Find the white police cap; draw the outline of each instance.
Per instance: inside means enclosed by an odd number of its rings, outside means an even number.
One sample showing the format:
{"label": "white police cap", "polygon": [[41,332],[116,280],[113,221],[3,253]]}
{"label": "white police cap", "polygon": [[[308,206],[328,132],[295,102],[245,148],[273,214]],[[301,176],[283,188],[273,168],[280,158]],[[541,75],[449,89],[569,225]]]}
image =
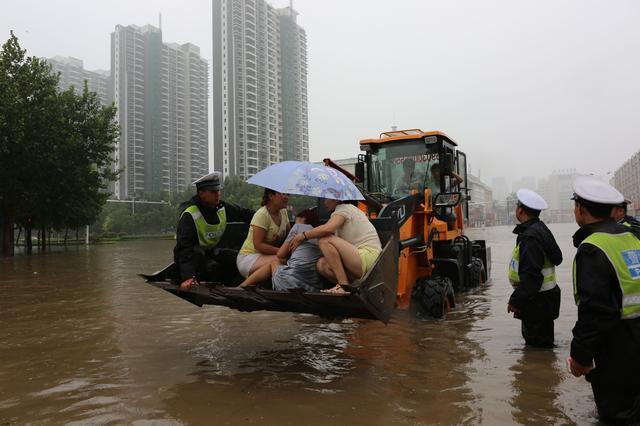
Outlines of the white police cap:
{"label": "white police cap", "polygon": [[548,205],[544,198],[535,192],[529,189],[523,188],[517,191],[516,194],[518,199],[522,204],[531,209],[539,211],[547,209]]}
{"label": "white police cap", "polygon": [[216,171],[212,172],[212,173],[205,175],[201,177],[195,181],[193,183],[198,190],[207,188],[205,189],[219,190],[222,188],[221,179],[221,173]]}
{"label": "white police cap", "polygon": [[577,176],[573,183],[574,194],[573,199],[577,199],[578,198],[595,204],[612,205],[621,204],[624,200],[624,196],[616,189],[596,176],[590,175],[588,176]]}

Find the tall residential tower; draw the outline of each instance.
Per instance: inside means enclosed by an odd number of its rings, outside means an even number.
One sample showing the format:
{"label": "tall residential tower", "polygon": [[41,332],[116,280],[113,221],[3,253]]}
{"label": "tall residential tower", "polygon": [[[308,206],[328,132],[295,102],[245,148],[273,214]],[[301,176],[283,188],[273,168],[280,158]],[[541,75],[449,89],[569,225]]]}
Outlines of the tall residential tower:
{"label": "tall residential tower", "polygon": [[304,30],[296,24],[296,12],[291,8],[276,9],[262,0],[213,0],[213,57],[212,64],[213,86],[213,132],[214,168],[227,176],[249,177],[271,164],[284,160],[308,160],[307,75],[306,35]]}
{"label": "tall residential tower", "polygon": [[52,71],[59,74],[59,88],[63,91],[73,85],[77,93],[82,93],[86,80],[89,91],[96,92],[102,104],[107,106],[111,101],[111,97],[109,93],[110,79],[110,75],[109,71],[102,70],[88,71],[83,66],[83,61],[77,58],[56,56],[45,60],[52,66]]}
{"label": "tall residential tower", "polygon": [[111,36],[111,64],[113,100],[118,108],[118,119],[122,130],[116,156],[117,168],[122,170],[115,192],[116,198],[129,198],[148,193],[173,192],[184,190],[194,180],[208,172],[208,83],[207,62],[200,57],[198,47],[188,43],[183,45],[163,43],[161,29],[148,25],[142,27],[118,25]]}

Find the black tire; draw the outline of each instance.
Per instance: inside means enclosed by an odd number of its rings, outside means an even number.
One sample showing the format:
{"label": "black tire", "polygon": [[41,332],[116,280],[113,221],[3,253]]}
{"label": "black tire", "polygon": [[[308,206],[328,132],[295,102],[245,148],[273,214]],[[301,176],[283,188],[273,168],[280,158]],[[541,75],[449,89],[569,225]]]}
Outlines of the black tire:
{"label": "black tire", "polygon": [[417,318],[443,318],[455,305],[455,298],[452,284],[450,279],[446,277],[432,276],[434,277],[419,279],[416,283],[413,289],[410,307],[412,315]]}
{"label": "black tire", "polygon": [[469,282],[467,286],[469,288],[474,288],[479,286],[486,282],[486,274],[484,266],[482,260],[479,258],[473,257],[470,265]]}

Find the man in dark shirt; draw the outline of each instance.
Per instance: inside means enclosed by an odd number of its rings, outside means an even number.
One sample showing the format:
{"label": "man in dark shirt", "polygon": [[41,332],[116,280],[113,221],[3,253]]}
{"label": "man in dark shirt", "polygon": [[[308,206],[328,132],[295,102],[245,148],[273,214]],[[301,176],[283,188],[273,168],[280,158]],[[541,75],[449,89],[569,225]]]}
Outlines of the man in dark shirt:
{"label": "man in dark shirt", "polygon": [[518,203],[515,214],[520,223],[513,231],[517,236],[516,244],[509,267],[509,279],[514,289],[508,303],[507,312],[514,312],[514,317],[520,319],[522,335],[527,345],[542,347],[554,347],[554,321],[559,315],[561,293],[556,281],[555,267],[562,263],[562,254],[551,232],[539,218],[540,212],[548,207],[547,203],[540,195],[528,189],[519,189],[517,193]]}
{"label": "man in dark shirt", "polygon": [[174,249],[174,261],[179,273],[180,289],[185,290],[200,280],[219,280],[224,283],[230,283],[237,275],[236,259],[238,251],[222,248],[216,248],[223,235],[228,222],[241,222],[250,223],[254,211],[242,208],[234,204],[221,201],[221,173],[214,172],[194,181],[198,194],[180,206],[181,215],[178,223],[176,235],[176,245]]}
{"label": "man in dark shirt", "polygon": [[584,375],[591,384],[599,416],[602,421],[623,424],[640,424],[640,230],[616,223],[610,216],[612,208],[623,201],[623,197],[615,188],[592,176],[579,176],[574,183],[575,217],[580,229],[572,236],[577,250],[574,262],[574,295],[578,309],[578,318],[573,330],[570,356],[567,360],[572,374],[577,377]]}

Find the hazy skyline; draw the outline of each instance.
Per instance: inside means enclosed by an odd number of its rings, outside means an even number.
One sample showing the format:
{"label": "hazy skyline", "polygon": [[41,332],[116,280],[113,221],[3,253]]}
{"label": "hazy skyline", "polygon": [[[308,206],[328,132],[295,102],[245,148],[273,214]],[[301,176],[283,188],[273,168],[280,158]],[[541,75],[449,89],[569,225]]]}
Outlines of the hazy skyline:
{"label": "hazy skyline", "polygon": [[[391,127],[442,130],[459,143],[460,148],[468,154],[472,170],[488,183],[496,176],[504,176],[510,181],[526,175],[545,177],[555,169],[574,168],[583,173],[605,174],[618,168],[640,148],[638,116],[640,93],[640,4],[630,1],[540,1],[536,2],[484,1],[433,2],[429,1],[334,1],[297,0],[298,22],[307,31],[309,63],[308,87],[311,160],[352,157],[359,153],[358,140],[375,136]],[[193,0],[186,3],[163,1],[126,2],[122,0],[98,2],[24,0],[5,8],[0,18],[1,40],[6,41],[12,28],[29,54],[42,57],[71,56],[84,60],[85,69],[110,69],[110,34],[117,24],[158,25],[158,13],[162,13],[163,40],[168,42],[197,44],[211,66],[211,0]],[[269,1],[277,8],[289,5],[288,0]]]}

